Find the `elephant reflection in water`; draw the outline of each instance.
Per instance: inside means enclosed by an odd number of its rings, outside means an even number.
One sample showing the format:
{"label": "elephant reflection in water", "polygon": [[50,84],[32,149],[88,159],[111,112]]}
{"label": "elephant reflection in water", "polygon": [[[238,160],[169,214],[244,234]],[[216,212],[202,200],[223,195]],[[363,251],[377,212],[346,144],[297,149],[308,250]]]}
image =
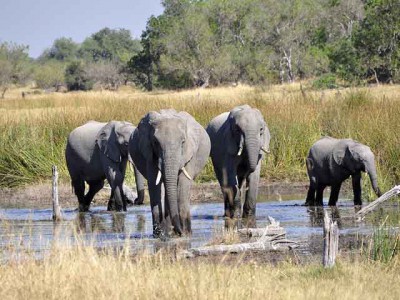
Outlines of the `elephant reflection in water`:
{"label": "elephant reflection in water", "polygon": [[[310,221],[310,225],[313,227],[323,227],[324,225],[324,208],[321,206],[316,206],[306,209],[309,214]],[[329,213],[332,220],[337,222],[339,229],[342,228],[342,221],[339,210],[336,206],[334,207],[330,207],[329,211],[327,212]]]}
{"label": "elephant reflection in water", "polygon": [[79,233],[115,233],[113,232],[123,233],[125,230],[125,225],[126,213],[111,213],[111,226],[107,223],[107,219],[110,214],[102,214],[104,215],[78,213],[75,222],[76,228]]}

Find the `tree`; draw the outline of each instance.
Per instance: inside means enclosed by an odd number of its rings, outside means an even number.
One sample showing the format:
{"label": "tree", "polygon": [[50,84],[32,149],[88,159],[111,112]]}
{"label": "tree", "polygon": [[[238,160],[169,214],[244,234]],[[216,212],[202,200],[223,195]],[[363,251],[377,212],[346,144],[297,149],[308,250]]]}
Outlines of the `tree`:
{"label": "tree", "polygon": [[400,59],[400,2],[397,0],[367,0],[365,5],[366,9],[365,17],[361,22],[354,35],[353,39],[354,45],[358,52],[362,65],[366,66],[366,76],[372,75],[377,83],[384,82],[392,82],[399,75]]}
{"label": "tree", "polygon": [[3,98],[10,84],[22,84],[26,82],[30,75],[31,71],[31,67],[29,58],[28,53],[28,46],[5,42],[0,45],[0,86],[2,90],[1,94],[1,98]]}
{"label": "tree", "polygon": [[100,61],[101,62],[91,63],[87,64],[84,68],[87,79],[95,84],[99,84],[102,89],[117,90],[123,81],[123,76],[122,76],[118,67],[115,63],[110,62],[106,62]]}
{"label": "tree", "polygon": [[72,61],[67,67],[65,73],[65,80],[69,91],[70,90],[89,90],[93,87],[93,82],[89,79],[86,73],[84,68],[84,64],[80,61]]}
{"label": "tree", "polygon": [[82,44],[79,52],[83,59],[97,61],[103,60],[114,61],[122,64],[126,64],[134,54],[138,53],[141,49],[140,41],[132,39],[130,31],[125,29],[110,29],[106,27],[86,38]]}
{"label": "tree", "polygon": [[53,88],[57,88],[65,83],[65,64],[57,61],[50,61],[45,63],[44,63],[37,66],[34,72],[34,78],[36,85],[40,88],[46,89]]}
{"label": "tree", "polygon": [[158,17],[151,16],[147,22],[146,29],[141,36],[141,42],[142,50],[131,58],[128,64],[128,69],[134,76],[134,81],[145,88],[146,90],[151,91],[154,86],[158,86],[159,82],[158,80],[160,77],[160,81],[165,83],[163,73],[160,66],[160,56],[165,52],[165,48],[161,41],[161,37],[164,36],[167,30],[172,22],[169,17],[165,15],[162,15]]}
{"label": "tree", "polygon": [[61,37],[63,38],[56,39],[53,44],[51,48],[47,50],[45,50],[39,58],[39,60],[44,60],[53,59],[61,61],[71,61],[77,59],[79,45],[76,43],[70,38]]}

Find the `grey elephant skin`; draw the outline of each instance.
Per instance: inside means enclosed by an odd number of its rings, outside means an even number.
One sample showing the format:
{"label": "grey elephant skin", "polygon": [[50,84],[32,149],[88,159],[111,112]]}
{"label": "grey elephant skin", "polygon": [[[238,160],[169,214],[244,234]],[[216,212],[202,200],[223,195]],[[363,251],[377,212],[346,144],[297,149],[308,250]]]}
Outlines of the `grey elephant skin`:
{"label": "grey elephant skin", "polygon": [[329,201],[329,206],[335,206],[337,202],[342,182],[351,176],[354,196],[354,205],[362,205],[361,192],[361,172],[367,172],[369,176],[373,189],[377,196],[382,196],[377,181],[377,174],[374,155],[369,147],[351,139],[338,139],[330,137],[324,137],[314,143],[309,152],[306,162],[308,175],[310,180],[310,184],[305,205],[312,206],[316,205],[323,206],[323,192],[326,186],[331,186],[331,191]]}
{"label": "grey elephant skin", "polygon": [[[206,164],[210,151],[210,140],[204,128],[189,114],[185,112],[178,112],[172,109],[149,112],[140,122],[131,139],[129,146],[129,152],[136,166],[148,181],[153,223],[153,236],[163,238],[172,233],[179,235],[191,232],[190,201],[190,192],[193,181]],[[165,197],[162,197],[162,184],[165,188]]]}
{"label": "grey elephant skin", "polygon": [[225,216],[231,218],[240,217],[241,205],[241,193],[245,191],[245,198],[242,215],[244,218],[254,216],[256,212],[256,203],[261,165],[261,160],[263,157],[263,152],[269,152],[270,133],[266,123],[260,111],[247,105],[236,107],[229,112],[222,113],[213,119],[209,124],[206,130],[210,137],[212,147],[210,151],[215,173],[221,187],[224,199],[225,212]]}
{"label": "grey elephant skin", "polygon": [[[136,128],[131,123],[119,121],[111,121],[107,123],[103,123],[94,121],[89,121],[88,123],[76,128],[69,134],[65,154],[67,166],[71,179],[72,186],[79,202],[79,211],[87,211],[95,194],[103,188],[106,178],[111,188],[111,196],[108,205],[108,210],[126,211],[127,199],[124,194],[123,187],[123,183],[128,160],[128,144],[131,136]],[[144,180],[141,174],[135,168],[136,181],[138,197],[135,201],[136,204],[142,204],[144,197]],[[89,190],[85,195],[85,182],[89,185]]]}

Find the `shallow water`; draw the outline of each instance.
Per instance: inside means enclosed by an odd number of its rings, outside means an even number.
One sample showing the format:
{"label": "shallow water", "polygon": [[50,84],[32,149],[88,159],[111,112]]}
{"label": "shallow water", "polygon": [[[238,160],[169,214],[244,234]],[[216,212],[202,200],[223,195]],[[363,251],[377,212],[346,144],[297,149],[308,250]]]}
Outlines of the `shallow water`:
{"label": "shallow water", "polygon": [[[0,247],[1,259],[6,259],[11,255],[25,250],[41,258],[52,245],[55,240],[66,246],[75,244],[79,241],[93,245],[100,248],[110,246],[118,248],[129,244],[133,251],[146,249],[151,251],[155,251],[162,247],[178,245],[182,248],[198,247],[207,243],[216,235],[224,230],[223,203],[193,204],[191,208],[193,235],[189,238],[175,238],[165,242],[152,238],[152,223],[149,205],[129,207],[127,213],[110,213],[106,211],[106,207],[93,207],[89,213],[80,214],[74,209],[67,209],[63,210],[64,220],[56,225],[52,221],[52,210],[12,209],[0,209]],[[322,209],[312,209],[302,206],[304,200],[295,200],[259,202],[257,206],[256,223],[258,227],[263,227],[268,223],[267,216],[273,217],[286,229],[288,239],[299,241],[307,245],[306,249],[322,247]],[[362,222],[355,222],[353,217],[355,209],[351,201],[341,201],[339,206],[333,211],[329,209],[332,215],[338,222],[341,236],[353,236],[357,238],[370,235],[373,231],[374,224],[380,224],[385,219],[392,224],[399,225],[400,207],[397,201],[389,202]]]}

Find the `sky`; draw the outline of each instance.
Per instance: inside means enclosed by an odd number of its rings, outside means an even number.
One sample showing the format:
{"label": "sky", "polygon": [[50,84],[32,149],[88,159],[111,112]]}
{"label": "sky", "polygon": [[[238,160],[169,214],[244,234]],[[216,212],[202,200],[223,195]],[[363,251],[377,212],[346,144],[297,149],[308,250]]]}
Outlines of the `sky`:
{"label": "sky", "polygon": [[68,37],[80,43],[87,37],[105,27],[113,29],[123,28],[130,30],[133,38],[139,38],[146,25],[147,19],[152,15],[158,16],[164,11],[160,0],[0,0],[0,42],[13,42],[29,46],[29,56],[36,58],[47,48],[51,47],[55,39],[62,37]]}

